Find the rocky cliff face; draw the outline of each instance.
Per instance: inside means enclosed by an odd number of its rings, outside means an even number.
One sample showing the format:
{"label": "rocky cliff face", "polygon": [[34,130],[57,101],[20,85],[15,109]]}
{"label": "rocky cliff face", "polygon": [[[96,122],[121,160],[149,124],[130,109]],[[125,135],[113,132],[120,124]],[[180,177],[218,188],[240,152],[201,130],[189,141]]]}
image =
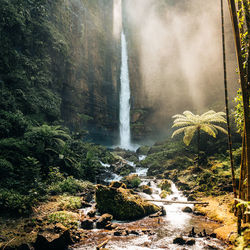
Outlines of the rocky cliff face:
{"label": "rocky cliff face", "polygon": [[[131,123],[133,139],[144,139],[151,136],[155,139],[159,139],[171,133],[172,116],[189,109],[195,113],[202,113],[210,109],[220,111],[224,109],[223,73],[222,62],[220,7],[215,0],[210,1],[184,0],[169,1],[161,0],[125,0],[123,4],[123,19],[126,30],[129,50],[129,60],[131,91],[132,99],[131,106]],[[229,15],[226,10],[226,31],[228,74],[228,81],[231,98],[236,93],[237,85],[235,70],[234,48]]]}
{"label": "rocky cliff face", "polygon": [[61,32],[66,32],[65,35],[69,43],[72,63],[67,75],[67,79],[64,80],[62,95],[62,116],[68,126],[76,130],[87,128],[90,132],[90,136],[96,141],[114,142],[117,137],[119,108],[118,92],[120,64],[120,45],[119,41],[115,40],[113,34],[113,0],[106,0],[102,1],[92,0],[68,0],[58,4],[56,17],[59,21],[58,25],[64,22],[67,26],[61,28]]}
{"label": "rocky cliff face", "polygon": [[13,110],[19,110],[35,125],[46,123],[61,124],[61,121],[73,130],[77,132],[88,129],[90,137],[97,141],[113,142],[117,138],[119,105],[119,96],[118,92],[120,69],[120,41],[113,36],[113,0],[55,0],[51,1],[37,0],[16,0],[12,1],[4,0],[0,2],[0,48],[0,75],[1,95],[5,95],[6,101],[2,97],[0,102],[10,113],[10,107],[6,104],[7,100],[11,103]]}

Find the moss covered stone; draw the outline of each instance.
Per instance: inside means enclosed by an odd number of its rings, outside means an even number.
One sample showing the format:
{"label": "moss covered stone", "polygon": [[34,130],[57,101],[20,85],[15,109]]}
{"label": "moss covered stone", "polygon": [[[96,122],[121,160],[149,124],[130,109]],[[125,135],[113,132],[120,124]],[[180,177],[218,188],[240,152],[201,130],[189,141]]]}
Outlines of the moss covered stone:
{"label": "moss covered stone", "polygon": [[143,192],[150,195],[153,193],[152,188],[147,185],[144,185],[140,186],[140,187],[142,191]]}
{"label": "moss covered stone", "polygon": [[132,175],[125,176],[122,180],[127,186],[129,188],[136,188],[141,184],[141,180],[137,174],[130,174]]}
{"label": "moss covered stone", "polygon": [[109,213],[113,215],[114,219],[125,220],[132,220],[141,218],[150,214],[155,213],[161,209],[159,207],[151,203],[147,202],[138,195],[132,194],[131,190],[122,188],[123,187],[117,188],[109,187],[102,185],[97,185],[96,192],[96,197],[97,207],[100,213]]}

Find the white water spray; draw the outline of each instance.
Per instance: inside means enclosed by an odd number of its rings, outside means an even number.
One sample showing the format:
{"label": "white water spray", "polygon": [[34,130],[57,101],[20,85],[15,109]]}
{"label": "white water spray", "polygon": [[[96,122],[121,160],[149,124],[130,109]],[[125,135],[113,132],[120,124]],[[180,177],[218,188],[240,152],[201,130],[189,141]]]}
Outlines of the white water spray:
{"label": "white water spray", "polygon": [[121,81],[120,98],[120,147],[124,149],[131,149],[132,147],[131,143],[130,124],[130,90],[129,75],[128,64],[127,45],[126,38],[124,33],[122,30],[121,39],[122,59],[121,68],[120,83]]}

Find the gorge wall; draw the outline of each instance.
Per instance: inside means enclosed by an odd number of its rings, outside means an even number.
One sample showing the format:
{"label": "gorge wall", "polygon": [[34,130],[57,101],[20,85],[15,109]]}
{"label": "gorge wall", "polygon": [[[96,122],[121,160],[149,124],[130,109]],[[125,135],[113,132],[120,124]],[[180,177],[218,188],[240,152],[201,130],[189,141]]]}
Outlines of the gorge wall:
{"label": "gorge wall", "polygon": [[[181,113],[186,110],[190,110],[195,113],[202,113],[210,109],[224,111],[224,92],[222,52],[221,33],[220,2],[215,0],[210,1],[200,0],[135,0],[124,0],[123,8],[126,30],[128,34],[132,104],[131,120],[133,139],[141,139],[152,136],[157,139],[161,139],[163,135],[168,136],[171,132],[172,116],[177,113]],[[228,9],[227,1],[224,0],[227,64],[230,105],[234,105],[232,101],[238,87],[236,69],[232,31]]]}
{"label": "gorge wall", "polygon": [[89,137],[98,142],[114,143],[118,136],[119,118],[119,99],[120,55],[120,39],[114,38],[113,31],[113,0],[28,0],[12,1],[4,0],[0,2],[0,30],[1,34],[0,41],[1,50],[0,58],[1,107],[10,111],[10,107],[5,106],[9,102],[29,118],[31,123],[38,124],[46,123],[58,124],[62,122],[80,135],[85,129],[89,131]]}
{"label": "gorge wall", "polygon": [[[33,124],[59,124],[63,123],[81,136],[85,129],[89,131],[88,137],[97,142],[111,145],[118,143],[120,70],[121,60],[120,35],[122,19],[128,43],[130,83],[131,87],[131,120],[132,136],[134,140],[149,138],[157,139],[169,133],[173,115],[188,109],[194,112],[203,112],[209,108],[219,111],[224,109],[223,77],[220,28],[220,7],[218,1],[194,0],[100,0],[1,0],[0,5],[0,86],[1,94],[0,107],[5,110],[17,109],[30,119]],[[229,18],[227,13],[226,19],[227,57],[228,61],[229,85],[231,92],[231,99],[237,88],[234,60],[233,43]]]}

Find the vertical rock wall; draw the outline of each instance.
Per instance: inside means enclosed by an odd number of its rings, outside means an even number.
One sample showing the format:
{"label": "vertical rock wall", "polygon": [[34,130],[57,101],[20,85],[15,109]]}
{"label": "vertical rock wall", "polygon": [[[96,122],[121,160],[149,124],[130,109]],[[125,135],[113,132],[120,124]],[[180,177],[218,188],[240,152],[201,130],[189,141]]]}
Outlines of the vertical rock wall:
{"label": "vertical rock wall", "polygon": [[67,79],[64,79],[62,95],[62,117],[67,125],[74,130],[79,131],[86,128],[90,131],[90,137],[97,142],[108,143],[114,143],[117,137],[119,109],[119,95],[118,91],[120,64],[120,43],[113,38],[113,0],[105,0],[101,1],[95,0],[65,0],[58,4],[54,17],[58,21],[57,25],[65,24],[66,26],[60,28],[68,40],[71,56],[71,63],[66,75]]}

